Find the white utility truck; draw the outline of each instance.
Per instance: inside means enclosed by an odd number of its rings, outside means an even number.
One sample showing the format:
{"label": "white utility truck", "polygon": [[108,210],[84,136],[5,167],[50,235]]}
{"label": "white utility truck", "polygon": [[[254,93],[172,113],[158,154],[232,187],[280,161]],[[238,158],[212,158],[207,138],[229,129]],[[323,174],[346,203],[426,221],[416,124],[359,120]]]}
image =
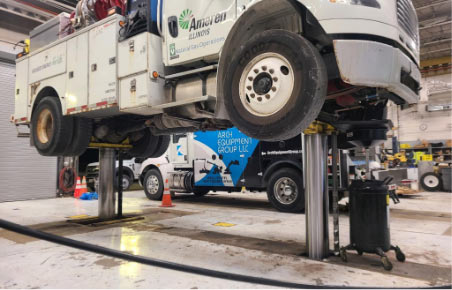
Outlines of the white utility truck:
{"label": "white utility truck", "polygon": [[250,137],[268,141],[283,140],[296,136],[316,119],[331,124],[345,135],[368,141],[384,139],[388,124],[385,120],[385,110],[388,100],[401,104],[417,103],[420,85],[418,20],[411,0],[129,0],[125,10],[88,25],[83,13],[78,13],[74,32],[35,48],[32,36],[30,53],[17,59],[14,124],[29,126],[32,143],[43,156],[80,155],[90,143],[130,144],[130,157],[155,157],[167,150],[170,134],[223,129],[234,126]]}

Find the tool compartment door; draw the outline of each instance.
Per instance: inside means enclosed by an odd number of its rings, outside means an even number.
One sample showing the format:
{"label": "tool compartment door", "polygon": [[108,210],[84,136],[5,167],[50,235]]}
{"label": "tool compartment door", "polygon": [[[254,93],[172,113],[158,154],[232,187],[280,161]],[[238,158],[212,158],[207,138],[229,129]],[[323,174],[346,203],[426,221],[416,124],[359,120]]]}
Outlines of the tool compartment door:
{"label": "tool compartment door", "polygon": [[236,0],[201,0],[197,1],[187,0],[167,0],[163,1],[164,7],[163,12],[162,29],[165,36],[163,49],[165,50],[166,60],[166,64],[171,65],[175,65],[190,62],[204,58],[204,59],[218,55],[236,18]]}
{"label": "tool compartment door", "polygon": [[28,107],[28,68],[29,60],[30,59],[26,58],[21,60],[16,63],[16,75],[15,98],[15,106],[14,117],[16,120],[21,120],[21,122],[26,121],[21,119],[27,117]]}
{"label": "tool compartment door", "polygon": [[132,74],[139,73],[147,70],[148,66],[148,40],[147,33],[142,33],[133,37],[123,41],[118,44],[118,77],[121,78],[128,76]]}
{"label": "tool compartment door", "polygon": [[69,39],[67,43],[67,53],[68,57],[67,62],[67,75],[66,98],[66,106],[67,110],[83,106],[88,104],[88,33],[83,33],[76,37]]}
{"label": "tool compartment door", "polygon": [[126,111],[131,108],[144,107],[148,106],[148,96],[151,94],[148,82],[150,82],[148,74],[145,72],[138,75],[134,75],[120,80],[120,106],[121,110]]}
{"label": "tool compartment door", "polygon": [[117,48],[119,24],[116,18],[115,18],[102,25],[97,26],[89,31],[89,102],[90,106],[96,106],[117,103],[117,92],[118,88],[117,79]]}

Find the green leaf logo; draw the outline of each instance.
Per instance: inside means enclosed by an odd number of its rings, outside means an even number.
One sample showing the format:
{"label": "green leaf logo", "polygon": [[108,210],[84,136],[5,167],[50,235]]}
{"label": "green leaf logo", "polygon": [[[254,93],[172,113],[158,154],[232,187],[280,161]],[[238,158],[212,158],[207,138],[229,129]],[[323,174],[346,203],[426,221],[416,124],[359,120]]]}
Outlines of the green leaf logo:
{"label": "green leaf logo", "polygon": [[190,24],[190,20],[193,15],[192,16],[192,11],[189,9],[185,9],[181,14],[179,18],[179,24],[182,29],[188,29]]}

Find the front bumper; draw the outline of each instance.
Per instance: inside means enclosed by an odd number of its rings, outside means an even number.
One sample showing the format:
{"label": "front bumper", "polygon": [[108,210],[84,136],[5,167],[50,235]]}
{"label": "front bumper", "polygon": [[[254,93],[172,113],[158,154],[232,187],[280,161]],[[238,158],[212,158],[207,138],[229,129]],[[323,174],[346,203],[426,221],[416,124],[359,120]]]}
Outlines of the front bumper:
{"label": "front bumper", "polygon": [[409,104],[417,103],[419,100],[419,86],[421,78],[421,74],[415,63],[399,49],[392,46],[374,41],[360,40],[334,40],[334,49],[339,70],[342,80],[347,83],[357,86],[384,88],[398,96],[405,102]]}

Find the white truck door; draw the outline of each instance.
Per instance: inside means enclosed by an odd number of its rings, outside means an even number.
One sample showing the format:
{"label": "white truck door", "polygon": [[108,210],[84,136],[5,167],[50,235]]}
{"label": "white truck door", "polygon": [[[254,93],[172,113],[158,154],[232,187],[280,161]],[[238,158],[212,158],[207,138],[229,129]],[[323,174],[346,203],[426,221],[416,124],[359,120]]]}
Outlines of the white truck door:
{"label": "white truck door", "polygon": [[190,0],[163,0],[163,13],[162,30],[165,36],[163,46],[166,56],[166,65],[177,65],[201,59],[215,58],[219,53],[236,18],[237,11],[236,6],[236,0],[200,0],[196,1]]}
{"label": "white truck door", "polygon": [[172,136],[172,138],[170,146],[170,163],[180,165],[186,165],[189,163],[188,152],[188,141],[187,134],[176,134]]}

